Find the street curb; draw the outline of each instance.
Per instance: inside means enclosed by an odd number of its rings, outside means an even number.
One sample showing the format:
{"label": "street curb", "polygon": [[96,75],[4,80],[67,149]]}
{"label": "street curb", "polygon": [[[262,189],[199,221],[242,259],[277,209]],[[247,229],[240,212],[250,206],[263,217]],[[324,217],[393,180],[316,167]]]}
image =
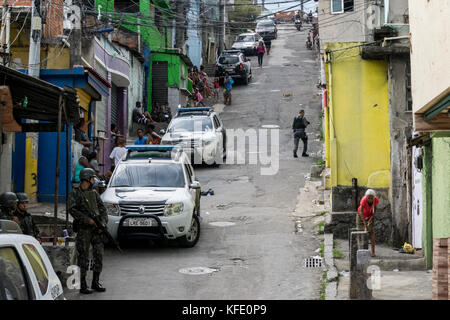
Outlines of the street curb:
{"label": "street curb", "polygon": [[338,272],[334,264],[333,251],[333,233],[325,233],[324,236],[324,260],[327,271],[325,295],[325,300],[336,300],[337,290]]}

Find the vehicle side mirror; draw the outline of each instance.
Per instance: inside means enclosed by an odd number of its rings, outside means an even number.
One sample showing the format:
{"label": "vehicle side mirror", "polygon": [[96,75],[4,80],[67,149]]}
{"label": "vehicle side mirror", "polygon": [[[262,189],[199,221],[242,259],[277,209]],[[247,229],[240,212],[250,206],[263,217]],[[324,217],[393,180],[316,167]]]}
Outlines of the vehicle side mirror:
{"label": "vehicle side mirror", "polygon": [[195,189],[196,190],[201,188],[201,186],[199,182],[198,181],[194,181],[190,184],[189,188],[191,189]]}
{"label": "vehicle side mirror", "polygon": [[159,132],[160,135],[163,135],[167,132],[163,129],[161,129]]}

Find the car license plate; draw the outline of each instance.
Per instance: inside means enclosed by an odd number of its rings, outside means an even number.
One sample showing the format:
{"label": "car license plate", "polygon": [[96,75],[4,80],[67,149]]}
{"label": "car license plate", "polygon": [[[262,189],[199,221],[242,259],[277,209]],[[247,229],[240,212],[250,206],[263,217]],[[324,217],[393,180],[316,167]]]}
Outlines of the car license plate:
{"label": "car license plate", "polygon": [[234,68],[226,68],[226,71],[231,72],[229,71],[234,71]]}
{"label": "car license plate", "polygon": [[128,226],[133,227],[151,227],[153,224],[153,219],[151,218],[128,218]]}

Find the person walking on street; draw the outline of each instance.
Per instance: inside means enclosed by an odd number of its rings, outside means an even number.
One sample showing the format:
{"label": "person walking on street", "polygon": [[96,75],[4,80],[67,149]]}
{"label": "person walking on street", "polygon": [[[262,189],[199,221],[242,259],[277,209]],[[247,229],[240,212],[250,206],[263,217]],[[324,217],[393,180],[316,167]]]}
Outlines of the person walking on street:
{"label": "person walking on street", "polygon": [[36,238],[40,243],[41,241],[39,235],[40,232],[32,217],[30,213],[27,212],[27,206],[29,202],[28,197],[26,193],[15,193],[18,200],[17,206],[14,215],[19,221],[19,225],[23,233],[23,234],[32,236]]}
{"label": "person walking on street", "polygon": [[[103,262],[104,245],[105,241],[104,236],[92,217],[96,217],[101,224],[106,227],[108,218],[106,209],[97,191],[93,190],[95,171],[89,167],[81,171],[80,176],[81,182],[79,187],[73,188],[69,198],[69,212],[74,220],[73,224],[76,237],[77,263],[80,269],[80,293],[85,294],[93,293],[92,289],[98,292],[103,292],[107,290],[99,283],[100,274],[102,270]],[[87,286],[86,277],[89,261],[89,251],[91,244],[93,255],[93,278],[90,290]]]}
{"label": "person walking on street", "polygon": [[16,218],[18,217],[14,217],[14,213],[17,207],[18,198],[17,197],[15,193],[11,192],[6,192],[0,195],[0,219],[11,220],[12,220],[19,224],[21,222]]}
{"label": "person walking on street", "polygon": [[227,105],[231,105],[232,97],[231,90],[232,92],[232,86],[234,82],[232,78],[233,77],[230,77],[228,72],[225,73],[224,86],[224,104]]}
{"label": "person walking on street", "polygon": [[263,68],[262,67],[263,63],[263,57],[265,52],[266,52],[263,41],[260,41],[258,46],[257,49],[258,61],[259,67]]}
{"label": "person walking on street", "polygon": [[376,208],[380,201],[373,189],[368,189],[365,194],[365,196],[361,199],[360,204],[358,208],[358,212],[356,216],[356,225],[359,230],[363,230],[369,233],[371,245],[371,256],[374,257],[375,255],[375,244],[374,223],[374,219]]}
{"label": "person walking on street", "polygon": [[294,134],[294,147],[293,154],[294,158],[298,158],[297,152],[299,143],[300,138],[301,139],[303,143],[303,148],[302,157],[308,157],[307,150],[308,137],[305,131],[307,126],[311,123],[309,122],[308,122],[304,116],[305,114],[304,110],[300,110],[299,114],[295,117],[293,123],[292,127]]}
{"label": "person walking on street", "polygon": [[267,55],[270,55],[271,43],[271,39],[267,38],[264,41],[265,46],[267,51]]}

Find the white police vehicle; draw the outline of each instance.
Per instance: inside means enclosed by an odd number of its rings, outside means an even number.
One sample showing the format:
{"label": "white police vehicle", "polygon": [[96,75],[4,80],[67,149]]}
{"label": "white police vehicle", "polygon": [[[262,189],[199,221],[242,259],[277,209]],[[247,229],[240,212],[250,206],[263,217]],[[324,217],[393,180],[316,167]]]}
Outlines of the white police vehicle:
{"label": "white police vehicle", "polygon": [[0,220],[0,300],[64,300],[63,289],[62,285],[54,270],[46,253],[38,241],[33,237],[27,235],[23,235],[19,227],[15,222],[7,220]]}
{"label": "white police vehicle", "polygon": [[172,120],[167,128],[167,132],[163,131],[163,136],[160,144],[171,145],[179,145],[190,158],[192,163],[197,164],[205,163],[209,165],[222,163],[226,156],[226,131],[221,120],[211,107],[199,107],[197,108],[178,108],[176,116]]}
{"label": "white police vehicle", "polygon": [[127,145],[128,153],[117,165],[106,190],[101,196],[108,212],[108,228],[112,236],[120,241],[131,239],[150,239],[155,240],[176,239],[181,247],[193,247],[198,242],[200,235],[200,184],[196,179],[194,171],[188,157],[179,147],[162,145]]}

